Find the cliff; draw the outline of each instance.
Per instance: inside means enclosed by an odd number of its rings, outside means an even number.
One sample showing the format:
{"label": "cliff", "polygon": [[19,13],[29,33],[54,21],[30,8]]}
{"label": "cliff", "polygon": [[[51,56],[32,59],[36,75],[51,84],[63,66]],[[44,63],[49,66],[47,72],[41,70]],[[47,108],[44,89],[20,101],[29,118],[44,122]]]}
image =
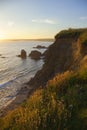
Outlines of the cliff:
{"label": "cliff", "polygon": [[38,86],[44,86],[48,80],[54,77],[57,73],[61,73],[66,71],[69,70],[75,70],[79,68],[81,60],[82,60],[87,53],[87,29],[70,29],[68,30],[64,30],[59,33],[55,36],[55,41],[48,49],[44,54],[45,56],[45,64],[44,64],[42,69],[39,71],[37,73],[33,79],[31,79],[30,83],[29,81],[29,85]]}

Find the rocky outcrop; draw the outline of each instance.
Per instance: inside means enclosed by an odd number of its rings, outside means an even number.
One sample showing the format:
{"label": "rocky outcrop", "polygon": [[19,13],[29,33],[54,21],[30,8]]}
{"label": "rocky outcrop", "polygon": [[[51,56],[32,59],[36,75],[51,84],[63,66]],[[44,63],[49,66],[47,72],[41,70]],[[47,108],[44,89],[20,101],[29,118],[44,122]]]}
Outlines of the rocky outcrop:
{"label": "rocky outcrop", "polygon": [[[70,30],[65,30],[60,32],[60,33],[55,36],[55,41],[48,49],[44,54],[45,54],[45,58],[44,62],[45,62],[42,69],[36,73],[35,77],[34,78],[30,80],[29,84],[35,86],[44,86],[48,80],[52,78],[58,73],[62,73],[68,70],[75,70],[80,66],[80,62],[86,54],[87,54],[87,49],[85,51],[86,46],[86,43],[85,45],[85,49],[84,47],[82,48],[83,44],[82,46],[81,38],[80,41],[78,40],[80,37],[84,32],[85,30],[87,33],[87,29],[68,29]],[[86,52],[85,54],[84,52],[85,52]]]}
{"label": "rocky outcrop", "polygon": [[2,56],[1,58],[7,58],[3,56]]}
{"label": "rocky outcrop", "polygon": [[21,59],[25,59],[27,56],[26,52],[23,48],[21,51],[21,54],[16,56],[23,58]]}
{"label": "rocky outcrop", "polygon": [[40,52],[36,50],[32,51],[31,50],[31,54],[30,52],[29,57],[31,57],[31,59],[38,60],[41,58],[41,52]]}
{"label": "rocky outcrop", "polygon": [[39,45],[35,47],[32,48],[42,49],[46,49],[47,47]]}
{"label": "rocky outcrop", "polygon": [[8,58],[6,57],[1,54],[0,53],[0,58]]}

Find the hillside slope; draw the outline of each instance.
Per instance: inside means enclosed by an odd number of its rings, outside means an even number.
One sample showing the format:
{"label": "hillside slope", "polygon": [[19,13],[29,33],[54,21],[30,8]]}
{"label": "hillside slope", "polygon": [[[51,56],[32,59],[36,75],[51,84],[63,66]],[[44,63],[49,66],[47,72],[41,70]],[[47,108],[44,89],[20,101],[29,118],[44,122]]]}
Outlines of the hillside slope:
{"label": "hillside slope", "polygon": [[35,77],[31,80],[29,84],[38,85],[45,85],[44,89],[38,87],[38,88],[27,101],[23,103],[16,109],[12,111],[9,111],[7,115],[0,119],[0,130],[87,130],[87,30],[85,29],[81,29],[75,30],[69,30],[63,31],[56,35],[55,43],[49,47],[49,48],[45,54],[45,63],[42,70],[37,73]]}

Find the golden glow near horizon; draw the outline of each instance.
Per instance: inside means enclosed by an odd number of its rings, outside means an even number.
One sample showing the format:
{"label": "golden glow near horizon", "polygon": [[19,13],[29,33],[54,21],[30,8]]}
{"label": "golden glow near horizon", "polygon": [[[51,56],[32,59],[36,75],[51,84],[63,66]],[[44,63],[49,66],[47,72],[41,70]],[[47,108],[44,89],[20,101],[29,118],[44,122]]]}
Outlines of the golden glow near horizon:
{"label": "golden glow near horizon", "polygon": [[5,37],[4,33],[1,33],[0,31],[0,40],[6,39],[5,38]]}
{"label": "golden glow near horizon", "polygon": [[[31,31],[30,30],[28,31],[28,30],[24,30],[23,31],[21,30],[16,32],[16,30],[13,29],[11,30],[8,28],[8,30],[7,29],[5,33],[0,32],[0,40],[6,40],[6,39],[44,39],[44,38],[48,38],[49,39],[49,38],[53,38],[53,37],[55,34],[52,33],[52,32],[49,33],[49,32],[48,33],[45,33],[45,32],[40,32],[40,33],[37,33],[37,30],[36,31],[33,31],[31,30]],[[30,32],[29,31],[30,31]],[[31,33],[30,33],[31,32]],[[48,34],[48,35],[47,35]]]}

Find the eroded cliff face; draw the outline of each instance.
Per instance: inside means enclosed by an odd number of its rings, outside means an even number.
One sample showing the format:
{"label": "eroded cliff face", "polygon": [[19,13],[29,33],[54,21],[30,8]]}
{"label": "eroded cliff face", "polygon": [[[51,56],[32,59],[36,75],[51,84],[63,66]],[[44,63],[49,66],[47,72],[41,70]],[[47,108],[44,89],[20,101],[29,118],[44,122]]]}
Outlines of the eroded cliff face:
{"label": "eroded cliff face", "polygon": [[37,73],[34,78],[30,80],[29,85],[38,86],[44,86],[49,79],[53,78],[56,74],[64,72],[68,70],[72,70],[74,71],[78,69],[81,65],[81,62],[86,55],[87,53],[87,43],[86,38],[84,42],[82,40],[81,35],[83,35],[85,31],[87,35],[87,29],[68,29],[70,30],[65,30],[60,32],[60,33],[55,36],[55,41],[48,49],[45,53],[45,62],[42,69],[39,71]]}

